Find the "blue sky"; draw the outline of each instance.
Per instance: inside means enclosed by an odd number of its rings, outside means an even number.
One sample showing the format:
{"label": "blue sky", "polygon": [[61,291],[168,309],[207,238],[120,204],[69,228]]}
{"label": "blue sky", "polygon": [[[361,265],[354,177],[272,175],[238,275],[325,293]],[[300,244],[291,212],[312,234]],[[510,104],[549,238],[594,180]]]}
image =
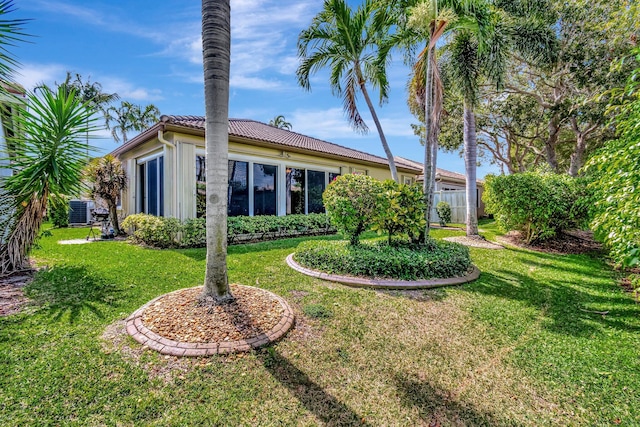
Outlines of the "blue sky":
{"label": "blue sky", "polygon": [[[31,35],[28,43],[22,43],[11,49],[23,65],[15,79],[28,89],[42,82],[49,84],[63,81],[67,70],[102,84],[104,92],[117,92],[122,99],[143,105],[154,103],[163,114],[204,115],[200,1],[153,0],[118,1],[38,0],[15,0],[16,11],[11,17],[32,19],[25,26],[25,32]],[[331,95],[326,73],[318,73],[311,80],[311,93],[298,86],[295,74],[298,63],[296,45],[299,32],[308,26],[322,5],[322,0],[232,0],[232,48],[230,106],[230,117],[252,119],[265,122],[280,114],[284,115],[295,131],[385,157],[372,121],[367,121],[371,130],[366,136],[355,133],[345,119],[340,98]],[[397,54],[388,71],[391,89],[389,102],[377,110],[393,154],[422,161],[423,149],[409,126],[416,121],[406,107],[406,83],[409,72]],[[440,152],[438,167],[464,173],[464,163],[459,154]],[[106,129],[96,144],[106,153],[117,147]],[[478,168],[478,177],[497,171],[497,167],[487,164]],[[364,100],[360,100],[360,113],[369,118]]]}

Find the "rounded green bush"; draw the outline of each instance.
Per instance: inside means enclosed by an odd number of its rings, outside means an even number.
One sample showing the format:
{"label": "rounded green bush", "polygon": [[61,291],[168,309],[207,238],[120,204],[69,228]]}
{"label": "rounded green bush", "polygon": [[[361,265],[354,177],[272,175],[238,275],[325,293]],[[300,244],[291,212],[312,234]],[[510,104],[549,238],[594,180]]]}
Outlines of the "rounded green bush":
{"label": "rounded green bush", "polygon": [[392,246],[385,242],[379,241],[362,243],[356,246],[350,245],[345,241],[308,241],[299,245],[294,256],[296,262],[306,267],[334,274],[342,274],[374,278],[386,278],[402,280],[416,280],[438,278],[458,277],[467,274],[472,265],[467,247],[451,242],[430,240],[429,244]]}
{"label": "rounded green bush", "polygon": [[449,203],[445,201],[440,201],[436,206],[436,210],[440,221],[440,225],[444,227],[446,224],[451,222],[452,211]]}

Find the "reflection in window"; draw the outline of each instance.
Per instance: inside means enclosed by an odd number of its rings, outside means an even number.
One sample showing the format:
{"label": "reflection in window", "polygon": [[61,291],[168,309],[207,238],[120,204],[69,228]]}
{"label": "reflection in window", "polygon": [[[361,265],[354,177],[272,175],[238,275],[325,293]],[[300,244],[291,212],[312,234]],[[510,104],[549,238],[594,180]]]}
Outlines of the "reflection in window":
{"label": "reflection in window", "polygon": [[287,168],[286,183],[286,189],[287,205],[286,214],[305,214],[305,170],[303,169]]}
{"label": "reflection in window", "polygon": [[229,160],[228,165],[228,215],[231,216],[249,215],[249,203],[248,180],[248,163],[246,162]]}
{"label": "reflection in window", "polygon": [[255,163],[253,166],[253,178],[254,200],[254,215],[277,215],[276,182],[277,166],[265,165]]}
{"label": "reflection in window", "polygon": [[329,183],[333,182],[334,181],[339,177],[341,176],[340,173],[334,173],[330,172],[329,175]]}
{"label": "reflection in window", "polygon": [[138,204],[137,208],[138,212],[146,213],[157,216],[164,216],[164,158],[159,156],[138,165]]}
{"label": "reflection in window", "polygon": [[324,212],[322,197],[325,187],[325,172],[307,170],[308,187],[307,185],[308,193],[308,213],[320,213]]}
{"label": "reflection in window", "polygon": [[196,158],[196,216],[201,217],[205,216],[206,210],[206,165],[205,156],[198,155]]}

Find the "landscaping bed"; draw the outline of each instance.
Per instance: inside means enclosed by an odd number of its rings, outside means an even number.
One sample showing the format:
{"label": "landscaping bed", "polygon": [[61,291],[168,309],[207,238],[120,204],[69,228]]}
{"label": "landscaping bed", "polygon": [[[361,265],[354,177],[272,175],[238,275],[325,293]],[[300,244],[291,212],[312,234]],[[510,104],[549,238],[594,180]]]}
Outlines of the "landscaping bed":
{"label": "landscaping bed", "polygon": [[390,245],[386,242],[380,241],[368,242],[357,245],[351,245],[345,241],[316,241],[306,242],[298,246],[294,259],[302,266],[328,273],[375,278],[380,278],[404,280],[414,280],[457,277],[466,275],[472,267],[468,249],[461,245],[454,243],[434,240],[425,245]]}

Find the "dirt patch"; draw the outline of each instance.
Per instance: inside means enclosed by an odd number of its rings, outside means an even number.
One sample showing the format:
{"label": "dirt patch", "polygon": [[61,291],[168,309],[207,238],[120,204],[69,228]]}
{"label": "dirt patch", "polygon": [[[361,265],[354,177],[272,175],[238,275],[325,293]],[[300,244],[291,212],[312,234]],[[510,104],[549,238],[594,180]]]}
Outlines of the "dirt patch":
{"label": "dirt patch", "polygon": [[480,236],[475,237],[465,236],[455,236],[453,237],[445,237],[443,240],[449,241],[461,244],[466,246],[475,247],[486,249],[494,249],[498,250],[503,248],[501,245],[488,241],[484,238]]}
{"label": "dirt patch", "polygon": [[192,288],[168,294],[146,308],[142,317],[143,324],[152,331],[161,336],[171,340],[195,343],[205,343],[235,341],[252,338],[269,331],[275,327],[282,318],[284,311],[279,301],[268,293],[255,288],[244,287],[231,285],[231,290],[235,300],[231,303],[215,305],[207,304],[203,305],[198,303],[202,288]]}
{"label": "dirt patch", "polygon": [[556,237],[540,242],[535,242],[531,244],[525,244],[520,233],[516,231],[512,231],[505,235],[498,237],[499,241],[515,246],[541,252],[557,254],[575,254],[598,253],[603,250],[602,244],[595,242],[592,231],[572,230],[560,233]]}
{"label": "dirt patch", "polygon": [[24,294],[23,289],[26,285],[32,281],[32,277],[31,273],[25,273],[21,273],[3,277],[0,278],[0,316],[8,316],[14,314],[19,313],[29,300]]}

